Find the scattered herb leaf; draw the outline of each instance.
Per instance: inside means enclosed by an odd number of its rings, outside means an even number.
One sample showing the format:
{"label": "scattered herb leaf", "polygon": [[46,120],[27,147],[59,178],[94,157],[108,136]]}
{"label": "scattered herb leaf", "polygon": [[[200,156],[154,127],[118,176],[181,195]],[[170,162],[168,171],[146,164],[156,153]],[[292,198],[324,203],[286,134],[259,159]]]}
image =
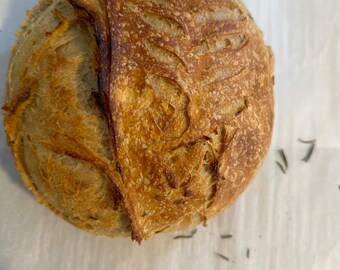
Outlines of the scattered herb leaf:
{"label": "scattered herb leaf", "polygon": [[179,235],[172,238],[175,239],[180,239],[191,238],[194,236],[188,235]]}
{"label": "scattered herb leaf", "polygon": [[285,166],[285,170],[287,171],[288,167],[288,163],[285,153],[283,149],[282,149],[278,150],[278,151],[283,162]]}
{"label": "scattered herb leaf", "polygon": [[309,149],[306,155],[302,160],[302,161],[307,162],[309,161],[314,151],[315,147],[315,143],[313,143],[309,148]]}
{"label": "scattered herb leaf", "polygon": [[174,239],[185,239],[192,238],[197,232],[197,228],[195,228],[195,229],[191,231],[189,235],[179,235],[172,238]]}
{"label": "scattered herb leaf", "polygon": [[229,258],[222,254],[217,252],[215,252],[215,256],[216,255],[221,258],[227,261],[229,261]]}
{"label": "scattered herb leaf", "polygon": [[250,258],[250,249],[248,247],[247,250],[246,257],[249,258]]}
{"label": "scattered herb leaf", "polygon": [[286,174],[286,171],[284,167],[280,162],[276,162],[276,163],[283,173],[284,174]]}
{"label": "scattered herb leaf", "polygon": [[312,144],[316,142],[315,138],[314,140],[304,140],[299,138],[298,140],[302,143],[308,144]]}
{"label": "scattered herb leaf", "polygon": [[221,235],[220,238],[222,239],[226,239],[234,237],[230,234],[224,234],[226,235]]}

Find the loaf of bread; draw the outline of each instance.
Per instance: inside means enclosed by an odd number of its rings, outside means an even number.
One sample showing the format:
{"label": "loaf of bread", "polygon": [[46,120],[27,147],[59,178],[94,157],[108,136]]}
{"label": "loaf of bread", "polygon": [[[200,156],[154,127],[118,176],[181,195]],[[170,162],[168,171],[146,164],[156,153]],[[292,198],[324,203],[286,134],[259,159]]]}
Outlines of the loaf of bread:
{"label": "loaf of bread", "polygon": [[23,181],[40,202],[71,223],[95,234],[113,237],[130,235],[139,242],[157,233],[194,227],[212,218],[233,202],[247,186],[263,162],[270,144],[273,121],[273,58],[270,47],[265,46],[262,35],[244,6],[237,0],[41,0],[39,4],[30,12],[18,33],[9,68],[4,121],[7,138]]}

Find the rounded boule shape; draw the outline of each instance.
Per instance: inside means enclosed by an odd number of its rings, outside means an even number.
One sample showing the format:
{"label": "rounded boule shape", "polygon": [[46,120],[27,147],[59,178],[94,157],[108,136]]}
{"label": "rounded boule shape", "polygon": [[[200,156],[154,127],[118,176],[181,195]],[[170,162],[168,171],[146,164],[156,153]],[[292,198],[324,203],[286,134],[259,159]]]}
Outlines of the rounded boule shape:
{"label": "rounded boule shape", "polygon": [[133,239],[140,241],[160,232],[189,228],[205,222],[231,204],[247,186],[263,162],[270,144],[273,122],[273,56],[270,48],[265,45],[262,34],[243,5],[237,0],[195,1],[156,0],[142,1],[107,1],[106,7],[101,0],[42,0],[29,14],[18,33],[9,68],[4,121],[7,138],[23,181],[40,202],[71,223],[93,233],[112,237],[132,235]]}

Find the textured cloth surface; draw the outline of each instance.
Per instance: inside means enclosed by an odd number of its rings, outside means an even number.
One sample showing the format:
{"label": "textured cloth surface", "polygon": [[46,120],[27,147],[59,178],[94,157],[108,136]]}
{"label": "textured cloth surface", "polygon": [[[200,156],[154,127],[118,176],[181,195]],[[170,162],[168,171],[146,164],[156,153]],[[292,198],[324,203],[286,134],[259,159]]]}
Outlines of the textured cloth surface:
{"label": "textured cloth surface", "polygon": [[[232,268],[237,270],[250,269],[332,270],[340,268],[340,187],[340,169],[338,165],[340,158],[340,71],[340,17],[340,2],[335,0],[300,0],[296,1],[246,0],[246,4],[265,36],[267,43],[272,46],[276,58],[275,79],[276,113],[273,142],[264,166],[251,185],[236,203],[217,218],[209,222],[207,228],[200,227],[192,239],[173,239],[178,233],[171,233],[157,236],[140,246],[126,239],[111,239],[93,236],[70,225],[37,203],[33,197],[23,186],[14,166],[11,154],[5,142],[3,128],[0,132],[0,270],[41,269],[220,269]],[[25,11],[35,5],[37,1],[25,0],[0,0],[0,103],[3,104],[4,87],[10,50],[15,40],[14,35],[25,15]],[[297,138],[317,139],[315,150],[308,164],[301,161],[310,146],[299,142]],[[289,165],[287,173],[283,174],[274,162],[281,160],[276,150],[281,148],[285,150]],[[229,262],[218,257],[215,251],[229,257]],[[221,234],[232,234],[233,238],[221,239]]]}

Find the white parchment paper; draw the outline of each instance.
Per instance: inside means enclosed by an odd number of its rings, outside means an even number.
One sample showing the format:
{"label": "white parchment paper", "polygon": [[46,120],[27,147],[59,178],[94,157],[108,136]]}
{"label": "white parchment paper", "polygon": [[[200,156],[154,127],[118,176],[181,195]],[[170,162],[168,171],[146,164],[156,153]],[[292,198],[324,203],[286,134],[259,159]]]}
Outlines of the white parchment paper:
{"label": "white parchment paper", "polygon": [[[199,227],[193,239],[172,240],[176,232],[157,236],[139,246],[126,239],[113,240],[103,237],[97,237],[73,227],[37,203],[33,197],[24,187],[14,166],[12,157],[6,144],[2,126],[0,130],[0,270],[44,270],[49,269],[78,270],[138,269],[142,270],[171,269],[299,270],[340,270],[340,47],[340,0],[245,0],[246,4],[265,35],[266,40],[274,49],[276,60],[276,84],[275,88],[276,110],[275,128],[272,146],[265,164],[251,185],[235,204],[218,217],[208,222],[208,228]],[[0,103],[3,104],[5,79],[10,50],[15,40],[14,35],[25,15],[26,9],[30,8],[38,1],[32,0],[0,0]],[[316,149],[309,163],[301,162],[309,147],[296,141],[300,137],[306,139],[317,139]],[[275,164],[279,157],[276,150],[284,147],[289,163],[289,170],[284,176]],[[213,253],[219,251],[231,260],[225,262]],[[220,234],[232,234],[233,238],[221,240]],[[251,255],[246,257],[248,247]]]}

